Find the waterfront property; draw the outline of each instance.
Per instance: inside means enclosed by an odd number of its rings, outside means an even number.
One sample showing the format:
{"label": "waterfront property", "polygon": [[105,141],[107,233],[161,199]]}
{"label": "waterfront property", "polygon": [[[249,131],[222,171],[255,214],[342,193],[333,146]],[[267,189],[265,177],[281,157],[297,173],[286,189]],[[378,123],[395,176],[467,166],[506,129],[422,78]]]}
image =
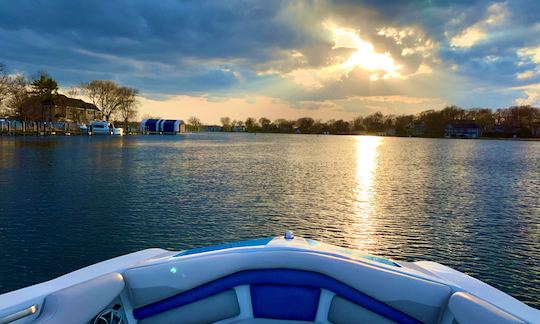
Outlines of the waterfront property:
{"label": "waterfront property", "polygon": [[70,122],[87,123],[93,120],[97,120],[102,118],[102,113],[96,106],[79,99],[70,98],[64,95],[58,95],[53,100],[51,105],[44,105],[40,98],[36,96],[29,97],[24,103],[21,110],[23,119],[30,121],[66,122]]}
{"label": "waterfront property", "polygon": [[94,121],[90,123],[88,131],[90,131],[89,135],[90,134],[95,135],[112,135],[123,136],[124,132],[123,128],[119,128],[115,127],[112,123],[105,121]]}
{"label": "waterfront property", "polygon": [[22,136],[29,135],[74,135],[87,134],[87,130],[86,125],[75,122],[63,121],[46,122],[38,121],[24,121],[13,119],[0,119],[0,135],[18,135]]}
{"label": "waterfront property", "polygon": [[450,123],[445,126],[444,133],[445,138],[479,138],[481,134],[481,130],[480,126],[473,122],[457,122],[455,123]]}
{"label": "waterfront property", "polygon": [[411,136],[424,136],[426,128],[426,123],[422,121],[413,121],[409,126],[409,131]]}
{"label": "waterfront property", "polygon": [[143,134],[178,134],[186,132],[186,127],[185,123],[181,120],[175,120],[153,119],[144,119],[141,123],[140,127]]}
{"label": "waterfront property", "polygon": [[232,127],[231,131],[234,132],[246,132],[246,126],[244,125],[238,125],[240,126],[236,126]]}
{"label": "waterfront property", "polygon": [[207,125],[202,128],[202,131],[211,132],[222,132],[224,131],[224,127],[223,126],[215,125]]}

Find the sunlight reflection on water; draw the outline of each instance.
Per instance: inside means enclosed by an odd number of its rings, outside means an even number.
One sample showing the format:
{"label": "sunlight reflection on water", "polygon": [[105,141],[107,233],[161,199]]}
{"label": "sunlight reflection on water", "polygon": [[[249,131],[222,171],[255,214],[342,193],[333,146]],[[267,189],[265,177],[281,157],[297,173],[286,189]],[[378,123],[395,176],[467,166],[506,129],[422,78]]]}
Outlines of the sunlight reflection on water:
{"label": "sunlight reflection on water", "polygon": [[356,247],[362,251],[373,250],[369,247],[376,244],[376,238],[370,234],[373,220],[371,215],[373,207],[373,181],[376,171],[377,155],[377,150],[382,138],[373,136],[356,137],[356,187],[355,191],[356,195],[355,209],[357,217],[355,229],[356,231]]}

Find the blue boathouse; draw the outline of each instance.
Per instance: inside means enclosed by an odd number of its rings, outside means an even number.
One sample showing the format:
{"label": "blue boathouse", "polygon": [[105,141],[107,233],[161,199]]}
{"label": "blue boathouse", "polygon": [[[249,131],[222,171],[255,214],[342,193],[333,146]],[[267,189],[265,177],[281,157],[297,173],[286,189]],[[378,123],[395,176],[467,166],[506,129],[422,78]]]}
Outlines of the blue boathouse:
{"label": "blue boathouse", "polygon": [[186,130],[185,123],[181,120],[176,120],[154,119],[144,119],[141,123],[141,132],[144,134],[175,134],[184,133]]}

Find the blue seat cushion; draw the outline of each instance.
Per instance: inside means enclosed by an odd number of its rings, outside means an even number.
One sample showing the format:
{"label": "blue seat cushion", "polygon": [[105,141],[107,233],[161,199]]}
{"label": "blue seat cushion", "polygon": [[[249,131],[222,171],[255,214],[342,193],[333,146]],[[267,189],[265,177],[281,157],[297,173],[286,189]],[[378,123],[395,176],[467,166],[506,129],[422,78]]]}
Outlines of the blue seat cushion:
{"label": "blue seat cushion", "polygon": [[[231,274],[178,294],[145,306],[134,309],[133,314],[136,319],[140,320],[214,295],[241,285],[280,285],[302,287],[328,290],[354,303],[395,322],[402,323],[420,323],[419,321],[408,315],[331,277],[316,272],[288,269],[261,269],[259,270],[247,270]],[[302,290],[296,289],[295,294],[303,291],[308,294],[307,299],[314,298],[313,290]],[[295,304],[287,304],[287,308],[295,307]],[[256,299],[255,304],[259,303]]]}
{"label": "blue seat cushion", "polygon": [[250,287],[253,312],[255,318],[264,318],[290,320],[309,321],[314,321],[316,317],[321,289],[317,288],[300,286],[257,284]]}

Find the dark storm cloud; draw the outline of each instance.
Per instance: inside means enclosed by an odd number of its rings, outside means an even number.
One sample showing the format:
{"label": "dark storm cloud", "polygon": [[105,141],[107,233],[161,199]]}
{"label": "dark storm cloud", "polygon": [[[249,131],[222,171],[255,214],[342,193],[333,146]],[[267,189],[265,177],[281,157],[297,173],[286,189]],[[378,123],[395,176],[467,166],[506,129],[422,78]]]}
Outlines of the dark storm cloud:
{"label": "dark storm cloud", "polygon": [[235,57],[258,58],[254,55],[266,42],[275,46],[286,46],[294,40],[295,35],[292,31],[272,22],[279,13],[280,2],[274,1],[259,5],[255,3],[248,4],[241,1],[218,2],[198,1],[82,1],[51,1],[32,1],[4,2],[0,3],[0,28],[10,31],[30,30],[40,35],[57,37],[61,45],[69,44],[97,52],[114,53],[149,59],[159,58],[168,61],[175,58],[174,54],[193,55],[199,57]]}
{"label": "dark storm cloud", "polygon": [[[274,1],[263,2],[247,1],[162,1],[158,3],[146,1],[94,1],[82,2],[60,1],[20,1],[15,3],[0,2],[0,61],[6,62],[12,70],[31,74],[38,70],[47,70],[64,85],[72,85],[95,78],[111,79],[140,88],[144,92],[153,92],[194,94],[208,92],[225,92],[233,94],[243,90],[258,92],[252,85],[265,85],[269,79],[277,80],[281,78],[257,75],[258,70],[271,69],[290,71],[301,65],[323,65],[333,44],[320,31],[320,15],[309,3]],[[303,49],[308,62],[297,63],[290,60],[290,50]],[[278,96],[274,87],[264,92]]]}

